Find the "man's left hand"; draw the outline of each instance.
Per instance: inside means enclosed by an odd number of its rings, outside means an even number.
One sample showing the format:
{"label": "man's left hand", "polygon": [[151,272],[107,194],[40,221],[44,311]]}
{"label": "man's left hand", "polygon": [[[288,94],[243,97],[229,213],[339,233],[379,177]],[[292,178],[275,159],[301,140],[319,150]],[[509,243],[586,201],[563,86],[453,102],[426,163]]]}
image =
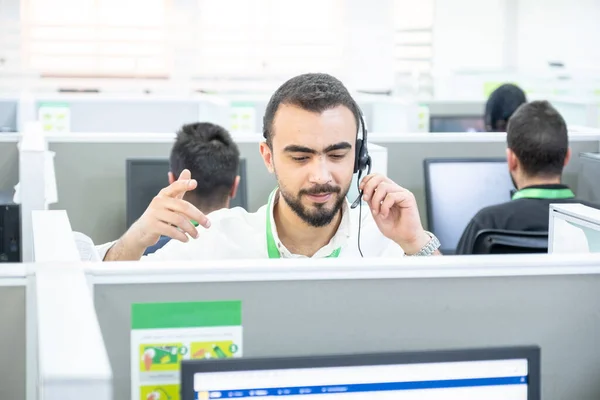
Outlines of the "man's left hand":
{"label": "man's left hand", "polygon": [[417,205],[414,195],[388,178],[380,174],[370,174],[362,180],[359,187],[363,192],[363,198],[368,204],[374,219],[380,231],[388,238],[395,242],[409,255],[419,252],[431,239],[422,226]]}

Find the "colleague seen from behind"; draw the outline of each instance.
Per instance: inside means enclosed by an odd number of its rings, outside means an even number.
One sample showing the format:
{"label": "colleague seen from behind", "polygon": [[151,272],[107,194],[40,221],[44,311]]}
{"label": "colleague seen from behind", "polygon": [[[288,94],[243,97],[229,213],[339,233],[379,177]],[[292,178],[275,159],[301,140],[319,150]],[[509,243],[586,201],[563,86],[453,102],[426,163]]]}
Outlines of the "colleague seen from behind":
{"label": "colleague seen from behind", "polygon": [[517,86],[513,84],[503,84],[492,92],[486,104],[484,117],[486,130],[489,132],[505,132],[509,119],[519,107],[527,101],[525,93]]}
{"label": "colleague seen from behind", "polygon": [[[220,126],[209,123],[194,123],[185,125],[178,131],[176,139],[171,151],[170,158],[169,184],[173,184],[185,169],[189,170],[197,183],[196,187],[183,195],[183,199],[206,214],[224,208],[229,208],[230,200],[235,197],[239,182],[238,170],[240,159],[239,149],[227,131]],[[151,254],[163,247],[171,238],[167,236],[162,236],[157,243],[147,248],[144,254]],[[193,225],[197,226],[197,222],[191,221]]]}
{"label": "colleague seen from behind", "polygon": [[[183,194],[194,189],[202,177],[188,171],[183,171],[178,180],[160,192],[143,215],[117,242],[99,246],[99,252],[105,261],[140,259],[147,246],[153,245],[161,234],[176,238],[154,254],[143,258],[158,260],[252,258],[279,258],[392,257],[407,255],[425,256],[439,254],[439,241],[422,227],[414,195],[382,174],[368,174],[359,181],[365,204],[352,209],[346,197],[356,170],[368,172],[366,157],[360,157],[362,133],[360,109],[341,81],[327,74],[304,74],[288,80],[273,94],[266,108],[263,130],[265,141],[260,143],[259,150],[267,170],[276,176],[277,186],[260,209],[252,214],[241,208],[215,211],[209,216],[182,198]],[[192,226],[188,220],[200,221],[201,228]]]}
{"label": "colleague seen from behind", "polygon": [[554,203],[586,203],[576,199],[574,193],[565,185],[561,184],[562,173],[571,156],[569,147],[566,123],[560,114],[546,101],[534,101],[521,106],[510,119],[507,131],[507,161],[510,174],[517,191],[509,202],[485,208],[478,212],[465,229],[457,248],[457,254],[471,254],[476,236],[481,230],[492,229],[520,231],[547,232],[549,227],[549,204]]}

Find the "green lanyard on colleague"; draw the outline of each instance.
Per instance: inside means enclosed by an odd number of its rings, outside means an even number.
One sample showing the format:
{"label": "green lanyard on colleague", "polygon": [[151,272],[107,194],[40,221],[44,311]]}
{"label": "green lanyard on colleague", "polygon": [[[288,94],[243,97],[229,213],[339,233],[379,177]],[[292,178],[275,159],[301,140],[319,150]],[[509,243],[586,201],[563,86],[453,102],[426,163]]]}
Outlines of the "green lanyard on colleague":
{"label": "green lanyard on colleague", "polygon": [[538,188],[526,188],[516,192],[512,197],[513,201],[514,200],[525,198],[540,199],[568,199],[576,197],[571,189],[565,188],[560,189]]}
{"label": "green lanyard on colleague", "polygon": [[[277,189],[270,194],[267,207],[266,214],[266,235],[267,245],[268,257],[272,259],[281,258],[281,255],[274,238],[272,230],[271,217],[272,204],[274,196],[277,191]],[[341,252],[341,248],[337,248],[326,258],[337,258]]]}

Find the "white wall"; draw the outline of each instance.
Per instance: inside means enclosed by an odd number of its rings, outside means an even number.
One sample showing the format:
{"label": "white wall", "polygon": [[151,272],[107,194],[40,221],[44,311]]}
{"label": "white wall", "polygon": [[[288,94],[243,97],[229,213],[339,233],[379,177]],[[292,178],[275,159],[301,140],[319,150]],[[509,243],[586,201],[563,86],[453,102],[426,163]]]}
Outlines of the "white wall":
{"label": "white wall", "polygon": [[461,69],[490,69],[503,68],[505,61],[504,51],[505,37],[505,24],[506,0],[436,0],[434,12],[433,36],[434,66],[434,71],[445,71]]}
{"label": "white wall", "polygon": [[518,40],[517,59],[519,68],[527,68],[544,67],[547,61],[556,60],[565,62],[569,68],[600,68],[600,0],[519,0],[518,7]]}

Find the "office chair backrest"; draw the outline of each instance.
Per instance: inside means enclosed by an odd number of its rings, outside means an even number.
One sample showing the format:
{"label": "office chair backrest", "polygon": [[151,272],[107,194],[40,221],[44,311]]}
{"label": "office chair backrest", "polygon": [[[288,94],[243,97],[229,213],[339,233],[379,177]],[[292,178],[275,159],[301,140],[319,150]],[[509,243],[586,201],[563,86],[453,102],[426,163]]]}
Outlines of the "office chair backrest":
{"label": "office chair backrest", "polygon": [[539,232],[517,231],[504,230],[486,229],[478,232],[475,239],[471,254],[508,254],[531,253],[548,253],[548,232]]}

